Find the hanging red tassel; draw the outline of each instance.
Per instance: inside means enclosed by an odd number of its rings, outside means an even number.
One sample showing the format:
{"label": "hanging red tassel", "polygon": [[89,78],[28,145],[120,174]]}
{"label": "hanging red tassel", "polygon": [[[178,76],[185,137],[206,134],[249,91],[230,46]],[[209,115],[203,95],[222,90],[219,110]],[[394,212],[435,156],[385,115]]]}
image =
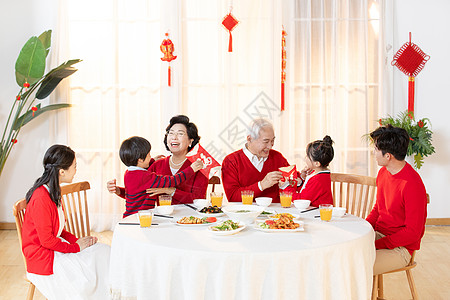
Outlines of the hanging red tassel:
{"label": "hanging red tassel", "polygon": [[170,63],[171,61],[176,59],[178,57],[173,55],[174,50],[174,46],[173,43],[169,38],[169,34],[165,32],[166,40],[165,38],[160,46],[160,50],[164,53],[164,57],[160,59],[163,61],[167,61],[169,63],[168,70],[168,86],[171,86],[171,72]]}
{"label": "hanging red tassel", "polygon": [[39,109],[35,106],[31,108],[32,112],[32,116],[34,117],[35,112]]}
{"label": "hanging red tassel", "polygon": [[285,49],[286,45],[286,41],[285,37],[287,34],[285,30],[283,28],[282,33],[282,44],[281,42],[282,50],[282,63],[281,70],[282,68],[281,77],[281,111],[285,111],[285,90],[286,72],[285,73],[286,66],[286,51]]}
{"label": "hanging red tassel", "polygon": [[232,8],[230,8],[230,12],[225,16],[222,22],[222,24],[229,33],[229,39],[228,52],[232,52],[232,36],[231,31],[236,27],[239,22],[231,13]]}
{"label": "hanging red tassel", "polygon": [[415,92],[414,94],[415,86],[415,78],[411,76],[410,78],[409,76],[408,87],[408,112],[409,116],[412,120],[413,117],[414,109],[414,100]]}

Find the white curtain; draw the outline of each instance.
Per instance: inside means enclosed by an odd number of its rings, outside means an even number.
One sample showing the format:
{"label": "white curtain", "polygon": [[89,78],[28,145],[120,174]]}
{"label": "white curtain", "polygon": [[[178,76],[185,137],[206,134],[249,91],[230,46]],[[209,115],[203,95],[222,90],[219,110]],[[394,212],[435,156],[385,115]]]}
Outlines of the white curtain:
{"label": "white curtain", "polygon": [[[78,165],[77,180],[88,180],[91,184],[89,209],[94,230],[99,231],[111,228],[124,210],[124,201],[106,191],[106,181],[114,177],[121,186],[125,169],[118,156],[118,150],[122,140],[134,135],[144,136],[152,143],[152,155],[167,153],[163,144],[164,130],[171,116],[181,113],[188,115],[198,127],[202,145],[220,161],[229,153],[243,146],[246,126],[253,117],[262,116],[273,121],[276,131],[275,149],[280,150],[290,162],[302,169],[305,149],[308,142],[330,135],[335,141],[335,158],[331,164],[331,171],[375,175],[375,167],[370,156],[370,150],[362,136],[375,127],[379,109],[381,45],[380,26],[383,10],[381,1],[363,0],[285,0],[281,1],[269,0],[212,1],[208,0],[105,0],[101,1],[63,0],[60,7],[60,25],[57,29],[60,48],[57,55],[59,59],[80,58],[79,71],[71,77],[69,93],[73,106],[68,112],[68,142],[77,153]],[[286,45],[287,55],[286,110],[280,113],[281,73],[281,29],[287,30]],[[176,60],[172,61],[172,87],[167,86],[167,63],[161,61],[162,54],[159,47],[167,31],[174,44]],[[240,22],[232,32],[233,52],[228,52],[229,34],[220,23],[230,10]]]}

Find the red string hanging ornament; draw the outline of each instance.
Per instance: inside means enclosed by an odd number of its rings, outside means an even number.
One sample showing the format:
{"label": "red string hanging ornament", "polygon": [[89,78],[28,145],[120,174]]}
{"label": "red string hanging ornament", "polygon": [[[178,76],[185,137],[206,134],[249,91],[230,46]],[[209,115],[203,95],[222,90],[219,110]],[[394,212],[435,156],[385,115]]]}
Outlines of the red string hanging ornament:
{"label": "red string hanging ornament", "polygon": [[229,33],[229,39],[228,52],[232,52],[232,36],[231,31],[236,27],[239,22],[235,17],[231,14],[232,8],[230,8],[230,12],[223,18],[222,24]]}
{"label": "red string hanging ornament", "polygon": [[281,75],[281,111],[285,111],[285,90],[286,72],[285,73],[286,66],[286,51],[285,49],[286,45],[286,41],[285,37],[287,34],[285,30],[283,28],[282,33],[282,44],[281,42],[282,50],[282,63],[281,70],[282,68]]}
{"label": "red string hanging ornament", "polygon": [[39,109],[35,106],[34,106],[31,108],[32,112],[32,116],[34,117],[35,112]]}
{"label": "red string hanging ornament", "polygon": [[417,45],[411,42],[411,33],[409,33],[409,42],[405,43],[397,52],[394,56],[391,65],[395,66],[404,73],[409,76],[408,87],[408,110],[410,118],[414,117],[413,116],[414,110],[414,84],[415,78],[418,74],[424,67],[426,62],[429,60],[430,56],[425,54]]}
{"label": "red string hanging ornament", "polygon": [[166,39],[163,40],[160,49],[164,55],[164,57],[160,59],[163,61],[167,61],[169,63],[168,70],[168,86],[171,86],[171,70],[170,63],[171,61],[176,59],[178,57],[173,55],[174,50],[174,46],[172,41],[169,38],[169,34],[165,32]]}

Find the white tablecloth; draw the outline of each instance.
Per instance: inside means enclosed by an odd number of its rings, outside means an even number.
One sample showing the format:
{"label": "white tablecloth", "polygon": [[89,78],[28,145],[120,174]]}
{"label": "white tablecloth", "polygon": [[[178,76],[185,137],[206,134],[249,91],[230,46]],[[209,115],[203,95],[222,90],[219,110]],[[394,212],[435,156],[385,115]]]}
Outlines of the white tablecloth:
{"label": "white tablecloth", "polygon": [[[374,232],[369,223],[362,219],[349,215],[325,223],[314,217],[320,213],[316,210],[300,214],[305,224],[305,231],[292,233],[267,233],[259,231],[249,226],[237,234],[229,236],[216,236],[209,232],[206,227],[189,228],[176,225],[169,219],[154,217],[153,222],[159,225],[141,229],[139,225],[116,225],[112,242],[110,272],[111,287],[115,299],[259,299],[370,299],[372,285],[373,265],[375,257]],[[191,209],[184,206],[177,206],[173,215],[175,221],[184,216],[199,216]],[[137,222],[137,215],[125,218],[122,222]],[[283,211],[278,204],[273,204],[268,208]],[[297,209],[292,208],[284,211],[298,213]]]}

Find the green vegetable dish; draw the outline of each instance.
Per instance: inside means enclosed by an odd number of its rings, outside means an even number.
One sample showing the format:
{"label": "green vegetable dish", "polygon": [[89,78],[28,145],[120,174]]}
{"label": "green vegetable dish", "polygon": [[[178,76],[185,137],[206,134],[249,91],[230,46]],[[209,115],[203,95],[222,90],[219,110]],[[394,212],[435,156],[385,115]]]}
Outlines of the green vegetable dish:
{"label": "green vegetable dish", "polygon": [[212,227],[213,230],[218,231],[228,231],[235,230],[239,228],[239,224],[231,220],[227,220],[220,224],[220,225]]}

